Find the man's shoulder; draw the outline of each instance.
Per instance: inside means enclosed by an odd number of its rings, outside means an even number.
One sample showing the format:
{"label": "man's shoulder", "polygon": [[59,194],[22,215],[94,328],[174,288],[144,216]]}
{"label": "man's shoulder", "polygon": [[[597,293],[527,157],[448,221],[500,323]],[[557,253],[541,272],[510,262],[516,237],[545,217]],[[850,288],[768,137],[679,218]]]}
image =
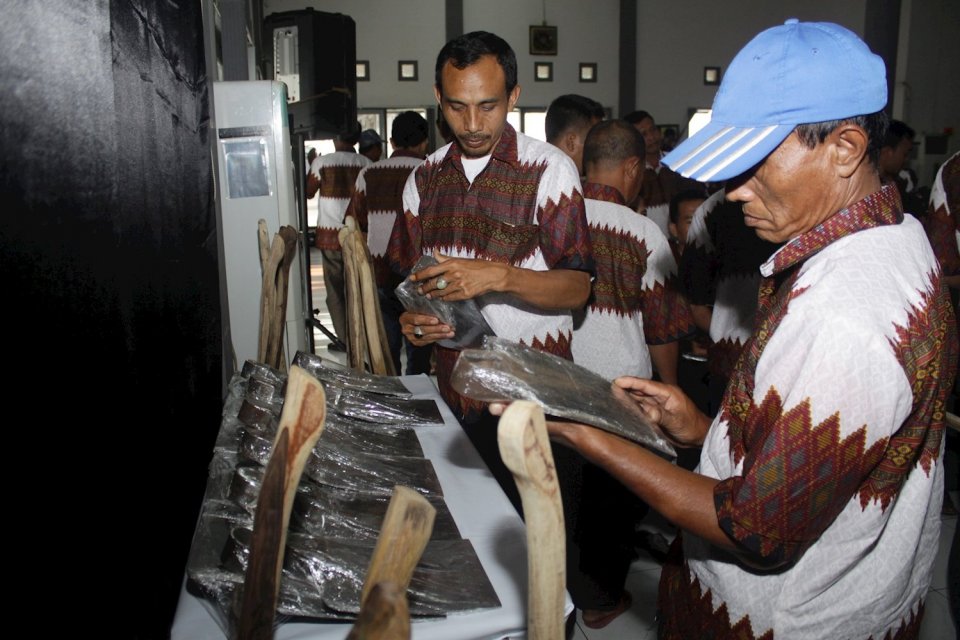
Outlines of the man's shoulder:
{"label": "man's shoulder", "polygon": [[596,199],[584,198],[588,224],[592,227],[602,228],[607,227],[616,232],[627,232],[641,239],[652,237],[657,240],[664,237],[658,225],[651,219],[622,204]]}
{"label": "man's shoulder", "polygon": [[369,165],[363,169],[363,173],[368,173],[382,171],[390,171],[400,169],[412,170],[424,162],[423,159],[412,156],[395,156],[382,159]]}
{"label": "man's shoulder", "polygon": [[556,146],[517,131],[517,153],[519,162],[528,164],[545,162],[549,166],[554,165],[568,167],[572,167],[575,174],[576,168],[572,160]]}
{"label": "man's shoulder", "polygon": [[345,151],[335,151],[335,152],[323,155],[314,160],[315,165],[321,167],[359,167],[363,168],[372,164],[369,158],[357,153]]}

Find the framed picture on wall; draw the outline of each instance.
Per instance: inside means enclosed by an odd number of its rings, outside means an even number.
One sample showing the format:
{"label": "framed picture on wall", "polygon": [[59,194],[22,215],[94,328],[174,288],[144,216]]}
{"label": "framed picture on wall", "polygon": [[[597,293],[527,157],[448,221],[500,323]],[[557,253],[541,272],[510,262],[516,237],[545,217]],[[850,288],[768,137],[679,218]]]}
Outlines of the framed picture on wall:
{"label": "framed picture on wall", "polygon": [[418,81],[418,62],[415,60],[402,60],[398,62],[398,81]]}
{"label": "framed picture on wall", "polygon": [[553,62],[535,62],[535,66],[534,77],[535,81],[553,81]]}
{"label": "framed picture on wall", "polygon": [[557,55],[557,27],[544,25],[540,26],[533,25],[529,27],[530,39],[530,55]]}

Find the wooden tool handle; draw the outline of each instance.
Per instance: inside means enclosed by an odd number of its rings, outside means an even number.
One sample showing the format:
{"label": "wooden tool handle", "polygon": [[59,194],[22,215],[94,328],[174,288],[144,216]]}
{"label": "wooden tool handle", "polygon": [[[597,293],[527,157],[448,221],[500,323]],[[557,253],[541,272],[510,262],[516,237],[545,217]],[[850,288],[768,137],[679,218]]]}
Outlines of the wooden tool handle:
{"label": "wooden tool handle", "polygon": [[389,349],[386,343],[386,335],[383,325],[383,321],[379,304],[379,296],[371,265],[371,259],[361,232],[355,231],[350,235],[353,242],[353,256],[357,269],[362,301],[363,318],[366,340],[372,373],[379,375],[397,375]]}
{"label": "wooden tool handle", "polygon": [[432,533],[436,510],[421,494],[407,487],[395,486],[365,578],[361,599],[362,606],[374,585],[383,582],[392,582],[405,591],[408,586],[414,570]]}
{"label": "wooden tool handle", "polygon": [[348,340],[347,338],[348,356],[350,367],[357,371],[365,371],[366,351],[366,343],[363,322],[362,300],[357,265],[353,250],[354,246],[351,237],[354,232],[352,227],[349,223],[353,218],[348,216],[347,223],[339,232],[338,236],[341,246],[343,256],[344,268],[346,312]]}
{"label": "wooden tool handle", "polygon": [[503,461],[513,474],[522,500],[527,536],[528,568],[528,639],[533,640],[551,640],[564,637],[565,549],[564,518],[558,482],[542,409],[535,403],[528,401],[514,401],[504,412],[498,424],[498,444]]}
{"label": "wooden tool handle", "polygon": [[273,637],[273,620],[276,611],[287,531],[294,498],[306,462],[324,428],[326,407],[325,394],[320,382],[297,365],[290,369],[277,436],[264,474],[255,514],[249,561],[245,575],[242,597],[239,606],[236,638],[240,640],[267,640]]}
{"label": "wooden tool handle", "polygon": [[359,615],[346,640],[408,640],[411,635],[411,630],[408,605],[404,589],[392,582],[380,582],[372,588]]}

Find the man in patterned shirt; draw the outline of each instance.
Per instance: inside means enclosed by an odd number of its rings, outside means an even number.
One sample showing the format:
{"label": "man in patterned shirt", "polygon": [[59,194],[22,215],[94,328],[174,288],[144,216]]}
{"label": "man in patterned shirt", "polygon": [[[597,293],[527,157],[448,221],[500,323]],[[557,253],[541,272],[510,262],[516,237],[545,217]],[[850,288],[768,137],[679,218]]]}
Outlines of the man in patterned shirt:
{"label": "man in patterned shirt", "polygon": [[[584,306],[589,294],[592,259],[578,171],[571,160],[555,147],[518,133],[506,121],[519,96],[515,54],[507,43],[494,34],[473,31],[446,44],[437,57],[435,96],[456,140],[431,154],[409,177],[403,194],[404,216],[395,226],[388,251],[392,266],[407,273],[422,255],[435,254],[440,263],[411,276],[425,294],[451,301],[475,299],[490,327],[501,337],[569,358],[572,332],[571,310]],[[449,376],[460,352],[436,344],[436,372],[439,389],[501,485],[516,498],[512,477],[501,461],[496,442],[495,424],[483,404],[459,396],[449,385]],[[455,335],[435,317],[405,312],[401,317],[402,333],[415,345],[430,345]]]}
{"label": "man in patterned shirt", "polygon": [[708,350],[709,389],[707,400],[707,415],[716,415],[734,365],[753,330],[757,304],[757,293],[761,279],[760,267],[779,245],[760,239],[745,223],[740,203],[727,200],[722,189],[708,197],[695,212],[687,237],[687,245],[679,262],[680,282],[698,327],[709,335],[711,341]]}
{"label": "man in patterned shirt", "polygon": [[[597,273],[588,307],[575,315],[573,353],[575,362],[611,380],[623,374],[651,378],[655,366],[661,381],[677,384],[678,341],[694,331],[689,308],[676,289],[677,267],[668,242],[654,222],[626,206],[640,190],[644,166],[644,140],[633,126],[621,120],[607,120],[591,128],[583,144],[582,155],[586,178],[583,189]],[[582,619],[589,628],[602,628],[629,606],[630,597],[624,593],[624,585],[634,552],[634,530],[647,508],[604,471],[589,464],[582,471],[583,494],[578,523],[579,568],[588,577],[569,582],[574,603],[583,610]]]}
{"label": "man in patterned shirt", "polygon": [[742,203],[745,222],[764,240],[787,243],[763,263],[756,328],[736,366],[718,415],[711,422],[677,388],[637,378],[616,380],[679,445],[703,444],[697,473],[681,469],[646,450],[600,430],[570,423],[550,423],[550,432],[610,472],[681,529],[660,579],[661,638],[917,638],[938,545],[942,494],[945,400],[956,373],[958,351],[955,318],[942,286],[942,273],[918,220],[902,213],[895,185],[882,186],[877,169],[878,148],[885,129],[886,80],[883,62],[851,31],[831,23],[801,23],[793,19],[757,35],[732,61],[713,104],[713,121],[663,159],[678,173],[704,181],[727,181],[727,198]]}
{"label": "man in patterned shirt", "polygon": [[[396,116],[392,124],[390,141],[395,151],[389,158],[378,161],[362,170],[357,178],[355,191],[345,215],[354,217],[360,230],[364,232],[372,259],[385,329],[396,372],[401,372],[401,349],[405,340],[400,330],[399,317],[403,310],[394,290],[403,279],[391,269],[386,256],[387,247],[395,221],[403,211],[402,199],[403,187],[412,170],[424,161],[429,142],[427,121],[415,111],[405,111]],[[414,347],[407,342],[407,376],[430,372],[430,353],[426,347]]]}
{"label": "man in patterned shirt", "polygon": [[343,342],[347,338],[344,272],[342,250],[339,243],[338,234],[343,225],[344,215],[354,191],[357,177],[361,169],[371,164],[370,160],[353,150],[360,137],[360,125],[358,121],[353,131],[341,135],[334,139],[335,152],[313,159],[307,179],[306,197],[312,198],[318,193],[318,215],[315,245],[321,252],[321,256],[326,295],[326,303],[337,337]]}
{"label": "man in patterned shirt", "polygon": [[955,306],[960,288],[960,152],[956,152],[938,169],[931,193],[927,215],[924,220],[924,225],[931,244],[944,272],[945,281],[951,290]]}
{"label": "man in patterned shirt", "polygon": [[662,145],[663,134],[648,111],[638,110],[625,115],[623,119],[633,125],[644,138],[646,151],[646,161],[643,181],[639,196],[629,203],[650,218],[656,223],[665,236],[669,238],[669,204],[673,196],[684,190],[696,190],[705,191],[705,185],[690,180],[672,170],[661,162],[663,156]]}
{"label": "man in patterned shirt", "polygon": [[694,331],[688,306],[677,291],[677,267],[667,240],[652,220],[633,211],[626,205],[636,194],[643,178],[643,137],[625,121],[611,120],[595,125],[588,134],[583,153],[587,176],[583,189],[597,272],[591,299],[574,333],[574,361],[610,379],[623,375],[651,378],[655,368],[661,381],[677,385],[678,341]]}

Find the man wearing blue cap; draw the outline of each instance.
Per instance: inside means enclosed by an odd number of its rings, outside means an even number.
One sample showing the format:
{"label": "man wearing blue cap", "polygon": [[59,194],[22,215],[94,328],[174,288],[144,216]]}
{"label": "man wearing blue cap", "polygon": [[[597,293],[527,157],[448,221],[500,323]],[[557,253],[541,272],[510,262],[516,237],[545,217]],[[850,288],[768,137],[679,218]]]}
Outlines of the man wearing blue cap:
{"label": "man wearing blue cap", "polygon": [[599,430],[570,423],[550,423],[550,432],[605,468],[682,530],[662,571],[659,602],[662,638],[917,638],[938,543],[943,476],[944,403],[956,372],[958,353],[956,321],[942,286],[942,273],[917,219],[903,213],[895,185],[881,186],[876,155],[886,124],[885,66],[856,35],[836,24],[791,21],[757,35],[732,61],[714,102],[712,122],[664,158],[664,163],[682,175],[703,181],[727,181],[727,198],[742,203],[744,220],[762,239],[786,243],[763,264],[756,327],[735,367],[718,415],[711,421],[676,387],[624,376],[616,381],[679,446],[703,445],[697,472],[686,471],[640,447]]}

